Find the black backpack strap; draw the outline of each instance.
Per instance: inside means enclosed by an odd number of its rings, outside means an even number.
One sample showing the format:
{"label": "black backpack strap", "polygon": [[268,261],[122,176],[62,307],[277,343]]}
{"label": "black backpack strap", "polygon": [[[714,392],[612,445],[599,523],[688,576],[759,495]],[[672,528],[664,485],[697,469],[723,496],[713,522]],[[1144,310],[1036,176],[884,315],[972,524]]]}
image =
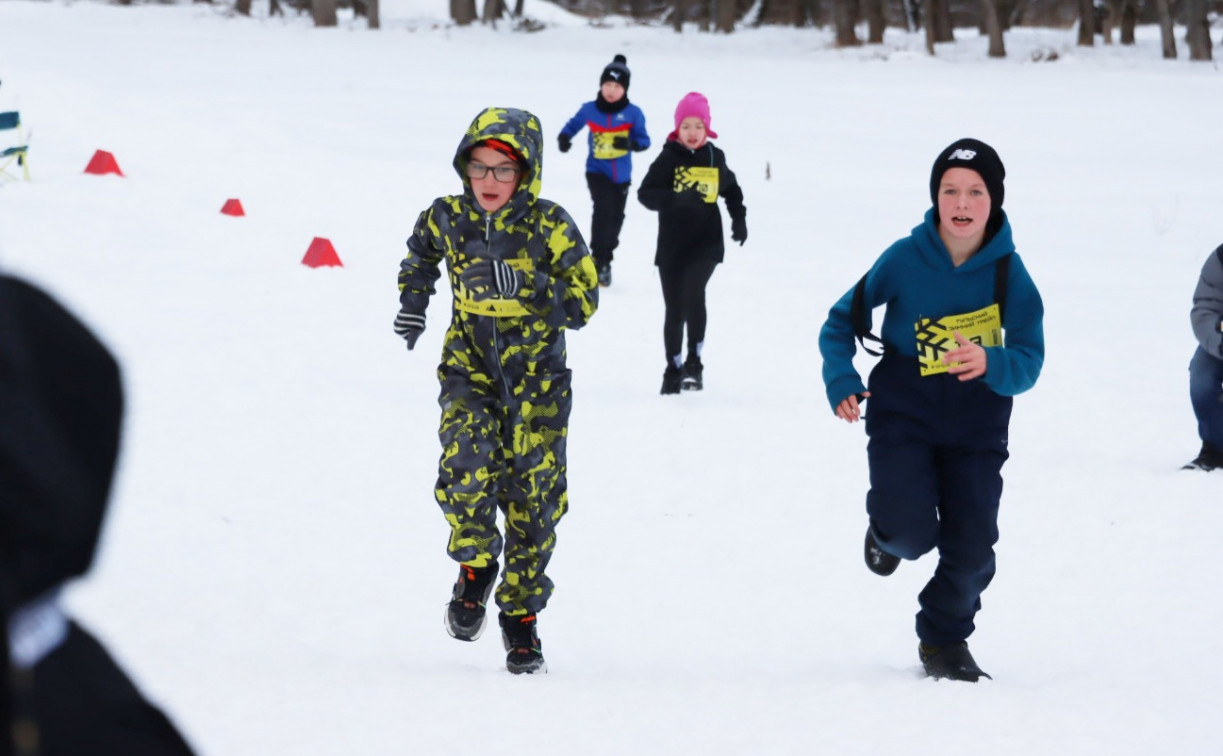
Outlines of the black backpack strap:
{"label": "black backpack strap", "polygon": [[1008,277],[1011,258],[1012,253],[1008,253],[996,261],[995,271],[994,292],[994,301],[999,307],[1000,320],[1004,319],[1006,306]]}
{"label": "black backpack strap", "polygon": [[[852,296],[850,318],[855,337],[867,353],[876,356],[882,356],[883,344],[882,340],[871,333],[868,324],[869,319],[864,300],[865,296],[866,276],[865,273],[856,285]],[[867,339],[880,344],[880,351],[876,351],[867,346],[865,342]]]}

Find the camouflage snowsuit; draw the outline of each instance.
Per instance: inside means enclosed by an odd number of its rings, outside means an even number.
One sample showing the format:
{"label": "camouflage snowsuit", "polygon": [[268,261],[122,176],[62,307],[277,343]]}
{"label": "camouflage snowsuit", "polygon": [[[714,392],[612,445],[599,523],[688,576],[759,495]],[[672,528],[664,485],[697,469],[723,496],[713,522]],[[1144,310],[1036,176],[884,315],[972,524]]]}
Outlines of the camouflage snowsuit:
{"label": "camouflage snowsuit", "polygon": [[[597,279],[594,263],[575,223],[561,206],[539,198],[542,138],[538,119],[526,111],[489,107],[474,120],[460,143],[453,164],[464,184],[464,194],[439,198],[417,218],[399,274],[401,309],[423,315],[444,261],[455,302],[439,365],[442,452],[435,496],[452,530],[447,551],[455,561],[478,567],[494,563],[504,549],[505,565],[495,596],[498,607],[509,616],[541,611],[554,588],[544,571],[555,546],[555,526],[567,509],[566,440],[571,401],[570,372],[566,366],[565,329],[582,328],[597,309]],[[487,215],[475,200],[465,170],[471,148],[492,137],[511,146],[523,157],[527,166],[515,194],[501,210]],[[500,259],[515,267],[524,283],[517,297],[474,300],[457,274],[479,259]],[[497,525],[497,509],[505,513],[504,538]]]}

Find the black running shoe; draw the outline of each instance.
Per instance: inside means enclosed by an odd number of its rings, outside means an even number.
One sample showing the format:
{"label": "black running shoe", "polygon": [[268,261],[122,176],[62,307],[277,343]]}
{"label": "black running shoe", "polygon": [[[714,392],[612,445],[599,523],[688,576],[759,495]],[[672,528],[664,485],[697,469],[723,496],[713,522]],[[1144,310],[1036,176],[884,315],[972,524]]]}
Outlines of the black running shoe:
{"label": "black running shoe", "polygon": [[956,644],[945,646],[931,646],[919,642],[919,656],[927,676],[936,679],[947,679],[977,683],[981,677],[992,679],[992,677],[980,669],[968,649],[966,642],[962,641]]}
{"label": "black running shoe", "polygon": [[447,608],[445,618],[447,632],[454,638],[465,641],[475,641],[482,635],[486,617],[486,604],[493,590],[498,574],[498,565],[494,563],[484,568],[476,568],[466,565],[460,565],[460,575],[453,588],[452,598]]}
{"label": "black running shoe", "polygon": [[612,281],[612,276],[610,264],[605,264],[597,267],[598,284],[602,287],[607,287],[611,285]]}
{"label": "black running shoe", "polygon": [[524,674],[547,673],[547,666],[541,651],[542,646],[537,634],[535,614],[520,616],[509,616],[502,612],[499,616],[499,623],[502,629],[502,640],[507,653],[506,664],[508,671],[514,674]]}
{"label": "black running shoe", "polygon": [[1182,467],[1182,469],[1189,470],[1199,470],[1208,472],[1223,467],[1223,451],[1209,443],[1204,442],[1199,455],[1193,460]]}
{"label": "black running shoe", "polygon": [[888,576],[894,573],[900,564],[901,559],[884,551],[879,545],[873,534],[873,529],[868,527],[865,540],[864,553],[865,563],[872,572],[881,576]]}
{"label": "black running shoe", "polygon": [[694,356],[689,356],[682,366],[681,389],[686,391],[691,390],[699,391],[703,389],[703,365],[698,357]]}
{"label": "black running shoe", "polygon": [[660,393],[664,395],[680,393],[681,389],[682,375],[682,371],[680,367],[669,364],[665,369]]}

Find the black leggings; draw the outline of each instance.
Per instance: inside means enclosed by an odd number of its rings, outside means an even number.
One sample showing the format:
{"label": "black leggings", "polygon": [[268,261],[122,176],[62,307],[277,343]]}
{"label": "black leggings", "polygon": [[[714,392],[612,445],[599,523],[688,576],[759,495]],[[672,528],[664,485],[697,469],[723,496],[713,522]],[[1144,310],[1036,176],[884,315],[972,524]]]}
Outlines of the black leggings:
{"label": "black leggings", "polygon": [[630,183],[616,184],[604,175],[599,173],[587,173],[586,177],[592,200],[593,210],[589,246],[598,267],[604,267],[612,262],[614,250],[618,247],[620,234],[625,217],[625,209],[630,187]]}
{"label": "black leggings", "polygon": [[705,260],[678,267],[660,267],[659,271],[665,305],[664,342],[668,364],[681,354],[683,343],[683,331],[687,323],[688,356],[698,356],[700,346],[705,338],[707,317],[706,312],[705,289],[718,262]]}

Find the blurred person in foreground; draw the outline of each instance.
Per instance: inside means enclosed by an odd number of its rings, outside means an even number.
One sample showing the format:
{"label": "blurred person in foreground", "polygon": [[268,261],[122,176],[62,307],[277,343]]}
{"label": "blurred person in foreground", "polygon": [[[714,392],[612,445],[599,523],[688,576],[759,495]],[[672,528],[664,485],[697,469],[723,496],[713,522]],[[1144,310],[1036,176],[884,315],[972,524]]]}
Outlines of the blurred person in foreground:
{"label": "blurred person in foreground", "polygon": [[1199,344],[1190,363],[1190,398],[1198,424],[1198,432],[1202,445],[1198,456],[1182,468],[1209,472],[1223,466],[1223,246],[1219,246],[1205,261],[1193,296],[1193,305],[1190,316],[1193,332]]}
{"label": "blurred person in foreground", "polygon": [[110,492],[119,445],[123,398],[119,369],[113,357],[85,326],[47,294],[31,284],[0,274],[0,594],[5,632],[4,747],[17,756],[188,756],[193,752],[162,711],[147,701],[97,640],[65,614],[58,596],[64,583],[87,572],[92,564]]}

